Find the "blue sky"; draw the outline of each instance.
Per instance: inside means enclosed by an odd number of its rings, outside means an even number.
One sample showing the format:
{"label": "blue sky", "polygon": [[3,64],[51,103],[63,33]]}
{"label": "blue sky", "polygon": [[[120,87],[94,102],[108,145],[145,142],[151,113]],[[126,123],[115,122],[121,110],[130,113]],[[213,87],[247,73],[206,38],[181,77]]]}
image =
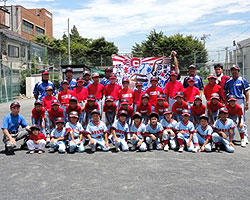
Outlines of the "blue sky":
{"label": "blue sky", "polygon": [[181,33],[185,35],[191,34],[199,38],[204,34],[211,34],[206,44],[211,59],[218,60],[218,51],[220,51],[220,57],[222,62],[225,47],[229,47],[229,49],[233,49],[232,44],[233,40],[239,41],[250,37],[250,0],[192,0],[128,0],[124,1],[104,0],[42,0],[8,0],[7,4],[19,4],[29,8],[39,8],[44,7],[53,13],[54,27],[54,37],[60,38],[67,27],[67,19],[69,16],[71,27],[75,24],[81,35],[85,37],[97,38],[103,36],[108,40],[114,42],[118,47],[120,52],[130,52],[135,42],[140,43],[153,28],[158,31],[162,31],[169,36],[177,33]]}

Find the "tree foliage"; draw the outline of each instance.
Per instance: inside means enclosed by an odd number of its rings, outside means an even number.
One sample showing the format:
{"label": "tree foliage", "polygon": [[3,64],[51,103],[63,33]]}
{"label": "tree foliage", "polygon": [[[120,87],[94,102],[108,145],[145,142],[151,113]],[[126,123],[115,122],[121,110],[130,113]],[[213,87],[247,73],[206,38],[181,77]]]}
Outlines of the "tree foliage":
{"label": "tree foliage", "polygon": [[154,56],[170,55],[172,50],[176,51],[178,55],[179,64],[182,69],[185,68],[191,64],[197,64],[198,68],[202,67],[207,61],[207,52],[202,43],[195,37],[191,35],[185,36],[181,34],[172,35],[168,37],[162,32],[156,32],[154,29],[146,38],[146,40],[142,41],[141,44],[136,43],[132,48],[133,56],[145,57]]}

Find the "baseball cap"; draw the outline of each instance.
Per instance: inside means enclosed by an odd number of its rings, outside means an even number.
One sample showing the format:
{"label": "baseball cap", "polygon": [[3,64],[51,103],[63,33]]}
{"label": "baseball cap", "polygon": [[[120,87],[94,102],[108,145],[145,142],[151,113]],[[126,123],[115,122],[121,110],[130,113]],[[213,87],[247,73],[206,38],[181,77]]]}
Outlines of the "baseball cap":
{"label": "baseball cap", "polygon": [[112,67],[107,67],[105,70],[105,72],[112,72],[114,70],[110,68]]}
{"label": "baseball cap", "polygon": [[150,82],[153,81],[158,81],[158,78],[154,76],[152,78],[151,76]]}
{"label": "baseball cap", "polygon": [[91,75],[89,71],[85,70],[83,74],[83,76],[89,75],[90,76]]}
{"label": "baseball cap", "polygon": [[43,104],[41,100],[36,100],[34,103],[34,105],[42,105]]}
{"label": "baseball cap", "polygon": [[193,77],[189,77],[188,82],[195,82],[195,79]]}
{"label": "baseball cap", "polygon": [[10,108],[20,107],[20,103],[16,101],[15,100],[12,104],[11,102]]}
{"label": "baseball cap", "polygon": [[71,118],[72,117],[79,118],[78,113],[79,112],[73,111],[71,113],[70,111],[69,117]]}
{"label": "baseball cap", "polygon": [[99,77],[99,73],[93,73],[92,76],[92,78],[98,78]]}
{"label": "baseball cap", "polygon": [[133,116],[133,120],[137,118],[143,119],[142,118],[142,114],[139,112],[135,112]]}
{"label": "baseball cap", "polygon": [[49,72],[46,68],[45,70],[42,70],[42,75],[49,74]]}
{"label": "baseball cap", "polygon": [[222,112],[224,113],[228,113],[228,109],[224,107],[223,107],[219,109],[219,113],[223,113]]}
{"label": "baseball cap", "polygon": [[71,98],[70,96],[69,102],[76,102],[77,103],[78,102],[76,97],[72,96]]}
{"label": "baseball cap", "polygon": [[96,114],[100,115],[100,111],[98,109],[94,109],[91,113],[91,115]]}
{"label": "baseball cap", "polygon": [[53,92],[53,87],[51,86],[47,86],[45,90],[45,91],[52,90]]}
{"label": "baseball cap", "polygon": [[64,80],[63,79],[62,84],[68,84],[70,83],[66,80]]}
{"label": "baseball cap", "polygon": [[149,100],[149,95],[146,93],[144,93],[143,95],[142,93],[141,100],[145,98],[148,98]]}
{"label": "baseball cap", "polygon": [[188,68],[188,69],[193,68],[197,69],[196,68],[196,66],[192,64],[193,65],[189,65]]}
{"label": "baseball cap", "polygon": [[117,78],[115,73],[111,73],[109,79],[116,79]]}
{"label": "baseball cap", "polygon": [[184,96],[183,92],[177,92],[175,96],[175,98],[179,97],[183,98]]}
{"label": "baseball cap", "polygon": [[207,115],[206,114],[202,114],[201,116],[200,114],[200,120],[203,119],[207,120],[208,122],[209,119]]}
{"label": "baseball cap", "polygon": [[143,86],[141,82],[136,82],[136,87],[141,86]]}
{"label": "baseball cap", "polygon": [[160,95],[162,94],[158,95],[157,100],[165,100],[165,95]]}
{"label": "baseball cap", "polygon": [[189,110],[185,109],[182,111],[182,116],[187,115],[191,116],[190,115]]}
{"label": "baseball cap", "polygon": [[129,83],[129,79],[128,78],[124,78],[122,81],[122,83],[126,82]]}
{"label": "baseball cap", "polygon": [[157,117],[155,118],[159,119],[159,114],[155,112],[152,112],[149,116],[150,120],[152,117]]}
{"label": "baseball cap", "polygon": [[168,114],[172,114],[172,110],[170,108],[166,108],[164,111],[163,115],[164,113],[164,115]]}
{"label": "baseball cap", "polygon": [[32,130],[39,130],[40,132],[40,128],[37,124],[33,124],[30,128]]}
{"label": "baseball cap", "polygon": [[214,74],[210,74],[208,77],[208,79],[217,79],[217,76]]}
{"label": "baseball cap", "polygon": [[57,99],[53,100],[52,99],[51,105],[53,106],[54,105],[58,105],[59,107],[60,103],[59,100],[55,100]]}
{"label": "baseball cap", "polygon": [[229,95],[228,97],[228,101],[236,101],[237,100],[235,96],[236,95]]}
{"label": "baseball cap", "polygon": [[120,110],[122,111],[119,111],[118,116],[123,116],[121,115],[125,116],[128,116],[128,112],[124,110]]}
{"label": "baseball cap", "polygon": [[88,95],[87,100],[88,101],[95,101],[95,96],[93,95]]}
{"label": "baseball cap", "polygon": [[73,72],[73,69],[71,67],[67,67],[65,71],[65,73],[70,72],[74,73]]}
{"label": "baseball cap", "polygon": [[210,99],[213,100],[211,99],[216,99],[220,100],[220,98],[219,94],[215,93],[212,94]]}
{"label": "baseball cap", "polygon": [[194,100],[197,100],[198,99],[202,101],[202,100],[201,96],[197,95],[194,97]]}
{"label": "baseball cap", "polygon": [[56,123],[64,123],[64,118],[60,117],[56,119]]}
{"label": "baseball cap", "polygon": [[177,73],[175,71],[171,71],[170,74],[170,76],[177,76]]}
{"label": "baseball cap", "polygon": [[109,101],[114,102],[114,98],[111,96],[107,96],[105,100],[105,102]]}
{"label": "baseball cap", "polygon": [[232,65],[231,70],[234,69],[239,70],[240,72],[240,67],[236,65]]}
{"label": "baseball cap", "polygon": [[126,99],[122,99],[121,101],[121,105],[128,105],[129,103],[130,102]]}
{"label": "baseball cap", "polygon": [[82,76],[81,76],[77,78],[77,82],[84,82],[84,80]]}

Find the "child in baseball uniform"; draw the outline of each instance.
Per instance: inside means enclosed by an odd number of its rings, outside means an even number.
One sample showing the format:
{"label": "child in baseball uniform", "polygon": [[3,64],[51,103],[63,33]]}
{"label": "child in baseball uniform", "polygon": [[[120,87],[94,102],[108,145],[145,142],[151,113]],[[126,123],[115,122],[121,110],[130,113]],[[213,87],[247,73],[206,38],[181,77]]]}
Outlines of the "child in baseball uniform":
{"label": "child in baseball uniform", "polygon": [[79,115],[79,122],[82,123],[83,123],[83,119],[84,117],[82,111],[82,107],[79,105],[76,97],[72,96],[69,100],[69,104],[66,108],[66,114],[68,114],[64,117],[68,118],[66,120],[67,123],[68,119],[69,113],[73,112],[71,111],[76,111]]}
{"label": "child in baseball uniform", "polygon": [[153,150],[153,145],[155,144],[157,150],[162,150],[163,148],[163,146],[161,142],[163,130],[163,128],[160,122],[158,122],[159,118],[159,116],[157,113],[153,112],[154,113],[151,113],[149,117],[150,119],[150,123],[146,125],[146,130],[144,136],[145,137],[144,139],[148,145],[148,149],[151,150]]}
{"label": "child in baseball uniform", "polygon": [[164,118],[164,114],[163,114],[165,110],[170,106],[168,104],[165,100],[165,95],[158,95],[157,99],[157,103],[155,107],[155,112],[159,114],[159,121],[163,119]]}
{"label": "child in baseball uniform", "polygon": [[183,92],[177,92],[175,96],[176,102],[173,104],[172,109],[174,119],[178,122],[182,120],[182,110],[187,109],[188,109],[188,105],[187,102],[184,101],[184,96]]}
{"label": "child in baseball uniform", "polygon": [[62,81],[62,90],[63,91],[59,92],[58,97],[59,102],[60,100],[61,108],[63,108],[64,112],[64,116],[66,116],[66,108],[69,104],[69,100],[73,93],[73,91],[69,89],[69,82],[67,80],[63,80],[65,81]]}
{"label": "child in baseball uniform", "polygon": [[219,109],[219,117],[215,122],[213,128],[215,132],[212,135],[212,139],[215,144],[216,149],[219,153],[220,149],[220,145],[222,144],[225,146],[225,150],[230,153],[232,153],[235,151],[234,146],[232,141],[233,139],[233,133],[235,126],[233,120],[228,118],[228,112],[227,108],[223,108],[225,107]]}
{"label": "child in baseball uniform", "polygon": [[211,152],[212,150],[212,138],[213,128],[208,124],[209,118],[204,114],[203,113],[200,117],[200,123],[196,129],[197,131],[197,135],[199,143],[201,146],[200,150],[202,151]]}
{"label": "child in baseball uniform", "polygon": [[66,128],[64,126],[64,122],[65,120],[63,118],[59,117],[56,121],[56,128],[54,129],[53,130],[51,134],[50,148],[49,151],[50,153],[54,153],[57,149],[59,153],[65,153],[66,147],[65,141],[66,133]]}
{"label": "child in baseball uniform", "polygon": [[[50,127],[50,134],[55,127],[56,123],[55,123],[57,118],[62,117],[60,118],[64,118],[64,112],[62,108],[60,108],[60,102],[57,100],[53,100],[51,104],[51,109],[48,110],[48,114],[50,126],[49,129]],[[47,138],[48,140],[48,136],[47,134]]]}
{"label": "child in baseball uniform", "polygon": [[146,143],[144,142],[144,138],[143,136],[146,130],[146,127],[144,123],[142,123],[142,117],[141,113],[137,112],[133,115],[133,124],[131,127],[130,125],[131,142],[132,145],[131,150],[133,151],[137,149],[135,148],[139,148],[140,151],[146,151],[147,149]]}
{"label": "child in baseball uniform", "polygon": [[[244,124],[243,115],[242,107],[238,104],[237,103],[236,104],[237,100],[235,96],[236,95],[229,95],[228,98],[228,104],[226,105],[227,111],[228,109],[229,118],[232,119],[237,126],[238,131],[240,135],[241,141],[241,145],[242,147],[246,147],[246,142],[245,137],[247,138],[248,136],[247,131],[247,127],[245,123]],[[235,136],[235,131],[234,134]]]}
{"label": "child in baseball uniform", "polygon": [[36,149],[37,151],[38,149],[38,153],[41,154],[43,153],[45,148],[46,142],[46,138],[43,133],[40,132],[40,127],[34,124],[30,127],[31,133],[29,136],[27,143],[27,144],[29,151],[30,154],[34,154]]}
{"label": "child in baseball uniform", "polygon": [[140,112],[142,115],[142,122],[147,125],[148,124],[149,116],[150,115],[152,111],[151,108],[151,104],[149,102],[149,95],[146,93],[144,93],[141,98],[141,102],[137,107],[137,112]]}
{"label": "child in baseball uniform", "polygon": [[146,92],[142,91],[143,86],[141,82],[136,82],[136,90],[134,91],[134,95],[133,104],[134,112],[136,112],[138,104],[139,106],[141,102],[141,99],[142,95]]}
{"label": "child in baseball uniform", "polygon": [[204,114],[205,114],[206,110],[206,106],[202,104],[202,100],[201,96],[197,95],[196,95],[194,99],[194,103],[191,107],[191,118],[193,123],[195,127],[199,125],[200,120],[200,116]]}
{"label": "child in baseball uniform", "polygon": [[208,115],[210,120],[210,124],[212,124],[213,125],[217,118],[219,109],[223,107],[223,105],[224,104],[220,103],[220,99],[219,94],[215,93],[214,92],[211,96],[211,98],[209,102],[207,102],[207,107]]}
{"label": "child in baseball uniform", "polygon": [[194,101],[194,97],[197,95],[200,95],[200,92],[198,88],[194,86],[195,82],[194,78],[190,77],[187,82],[188,82],[188,87],[184,89],[184,98],[185,100],[188,104],[189,108],[190,108]]}
{"label": "child in baseball uniform", "polygon": [[114,122],[117,109],[116,103],[114,103],[114,98],[111,96],[107,96],[105,100],[105,103],[103,107],[103,111],[105,114],[105,122],[109,132],[109,129],[110,131],[111,126]]}
{"label": "child in baseball uniform", "polygon": [[120,102],[121,104],[121,100],[126,99],[128,100],[128,103],[131,107],[133,103],[134,93],[134,91],[133,90],[129,88],[129,80],[128,78],[124,78],[122,81],[123,88],[121,89],[120,90],[118,96]]}
{"label": "child in baseball uniform", "polygon": [[83,86],[84,82],[84,81],[83,77],[78,77],[77,80],[77,85],[73,90],[72,96],[76,97],[79,104],[82,108],[83,109],[85,105],[87,97],[88,97],[89,93],[88,94],[88,89]]}
{"label": "child in baseball uniform", "polygon": [[85,111],[84,122],[84,126],[85,128],[91,119],[91,112],[96,109],[98,110],[102,108],[99,108],[99,106],[95,101],[95,96],[93,95],[89,95],[87,99],[87,103],[85,104],[84,113]]}
{"label": "child in baseball uniform", "polygon": [[43,107],[46,109],[44,110],[49,110],[51,108],[51,104],[53,100],[56,100],[56,97],[51,94],[53,94],[53,90],[54,90],[52,86],[47,86],[45,90],[46,92],[46,96],[42,98],[44,99],[42,99]]}
{"label": "child in baseball uniform", "polygon": [[128,151],[127,136],[127,135],[129,132],[129,127],[127,123],[126,123],[128,115],[127,111],[123,110],[122,109],[119,113],[118,111],[118,120],[116,120],[113,124],[111,128],[111,133],[113,136],[113,138],[112,139],[115,146],[117,152],[120,151],[120,146],[122,151]]}
{"label": "child in baseball uniform", "polygon": [[45,108],[43,108],[42,103],[42,101],[38,100],[36,100],[34,104],[34,108],[32,110],[32,124],[35,124],[39,126],[41,130],[40,130],[46,137],[45,124]]}
{"label": "child in baseball uniform", "polygon": [[127,99],[123,99],[120,101],[120,105],[121,105],[118,110],[118,112],[122,111],[123,110],[127,112],[128,113],[127,120],[128,121],[126,121],[129,126],[132,122],[131,119],[132,119],[134,112],[133,108],[129,105],[129,101]]}
{"label": "child in baseball uniform", "polygon": [[91,151],[94,152],[96,151],[96,147],[99,146],[100,146],[103,151],[108,151],[110,148],[108,142],[108,130],[105,124],[105,123],[100,120],[100,111],[96,109],[91,112],[92,117],[92,121],[87,125],[86,132],[87,137],[89,140],[89,146],[91,147]]}
{"label": "child in baseball uniform", "polygon": [[82,152],[84,152],[84,140],[83,133],[84,135],[84,130],[82,126],[78,121],[79,117],[78,113],[76,111],[72,111],[69,115],[69,122],[67,122],[65,128],[66,126],[66,131],[68,135],[69,147],[69,152],[72,153],[76,150],[81,153]]}
{"label": "child in baseball uniform", "polygon": [[184,148],[184,145],[186,145],[188,151],[191,152],[198,152],[200,149],[197,136],[196,133],[193,123],[190,121],[189,120],[190,115],[189,110],[183,110],[182,113],[182,120],[178,122],[176,126],[177,134],[177,138],[179,145],[179,152],[183,152]]}
{"label": "child in baseball uniform", "polygon": [[169,149],[169,142],[170,144],[171,149],[176,150],[177,146],[176,133],[175,134],[176,130],[177,121],[173,119],[172,118],[172,113],[171,109],[166,108],[164,112],[164,117],[160,122],[162,125],[164,130],[163,133],[162,138],[164,146],[164,151],[168,151]]}

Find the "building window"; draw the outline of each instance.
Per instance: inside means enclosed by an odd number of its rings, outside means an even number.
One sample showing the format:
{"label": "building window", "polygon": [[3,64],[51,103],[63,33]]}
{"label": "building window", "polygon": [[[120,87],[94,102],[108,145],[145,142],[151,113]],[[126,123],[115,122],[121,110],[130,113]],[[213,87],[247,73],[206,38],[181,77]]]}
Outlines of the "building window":
{"label": "building window", "polygon": [[27,33],[31,35],[33,35],[33,29],[34,25],[31,23],[24,20],[23,21],[23,32]]}
{"label": "building window", "polygon": [[26,47],[25,46],[21,46],[21,57],[25,57],[26,55]]}
{"label": "building window", "polygon": [[36,27],[36,33],[37,35],[42,34],[44,35],[45,34],[45,30],[37,26]]}
{"label": "building window", "polygon": [[18,58],[19,56],[19,47],[14,46],[12,45],[8,45],[8,56],[10,57],[14,57]]}

